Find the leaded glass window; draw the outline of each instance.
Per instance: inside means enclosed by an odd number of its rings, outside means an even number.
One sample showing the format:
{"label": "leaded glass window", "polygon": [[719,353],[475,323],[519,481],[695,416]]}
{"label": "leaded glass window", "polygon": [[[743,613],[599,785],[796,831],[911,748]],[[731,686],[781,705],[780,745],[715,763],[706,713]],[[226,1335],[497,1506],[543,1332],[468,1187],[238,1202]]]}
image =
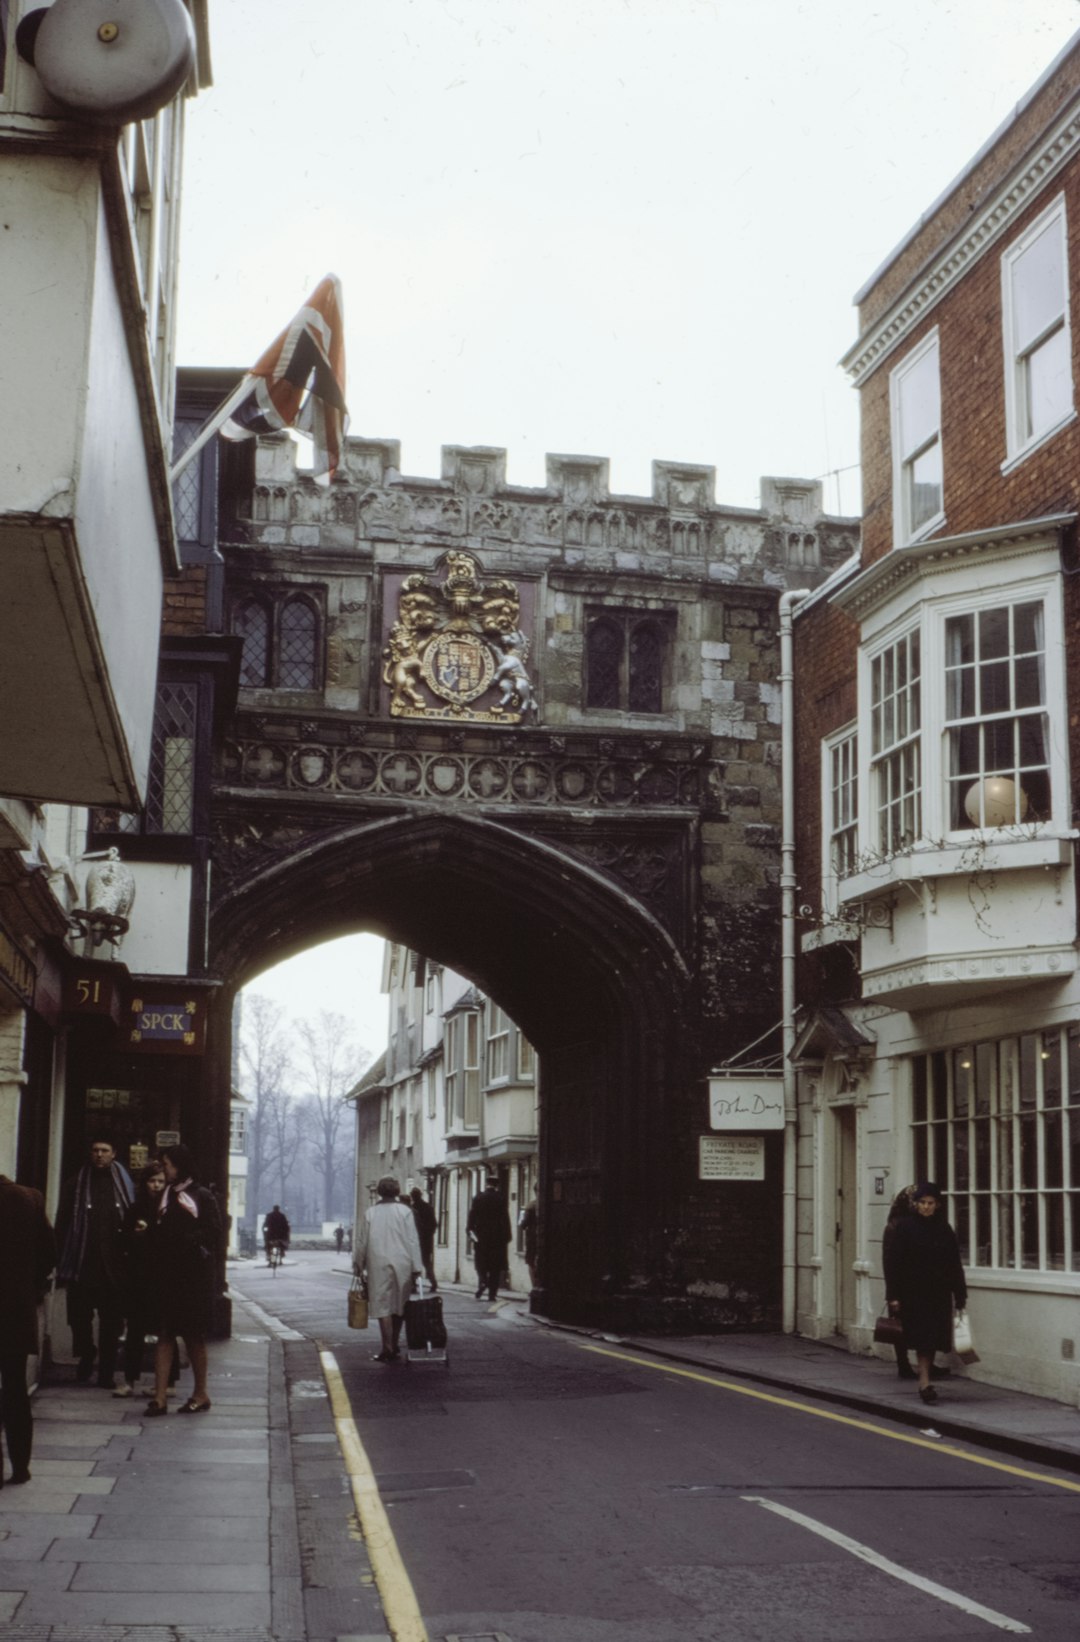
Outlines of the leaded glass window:
{"label": "leaded glass window", "polygon": [[174,834],[190,833],[193,829],[195,740],[198,703],[198,686],[190,683],[162,683],[157,693],[145,815],[147,831]]}
{"label": "leaded glass window", "polygon": [[[187,465],[174,484],[173,489],[174,514],[178,538],[182,541],[195,542],[201,539],[201,522],[203,487],[203,463],[197,456]],[[174,462],[190,447],[200,430],[200,424],[196,422],[178,422],[174,430],[173,456]]]}
{"label": "leaded glass window", "polygon": [[629,671],[628,702],[631,712],[658,713],[662,708],[662,683],[663,649],[661,633],[649,622],[634,626],[629,639]]}
{"label": "leaded glass window", "polygon": [[280,639],[277,684],[282,689],[304,690],[316,688],[316,653],[317,619],[314,609],[306,599],[296,598],[289,600],[282,609],[280,619]]}
{"label": "leaded glass window", "polygon": [[620,627],[605,619],[597,619],[589,627],[587,645],[587,706],[601,708],[618,708],[620,704],[620,680],[623,643],[623,635]]}
{"label": "leaded glass window", "polygon": [[265,687],[269,681],[270,622],[268,609],[257,600],[249,600],[237,608],[233,617],[233,631],[244,640],[240,672],[240,685],[248,687]]}
{"label": "leaded glass window", "polygon": [[663,711],[665,673],[670,623],[662,616],[630,611],[603,611],[588,618],[586,634],[586,668],[585,699],[587,707],[654,715]]}

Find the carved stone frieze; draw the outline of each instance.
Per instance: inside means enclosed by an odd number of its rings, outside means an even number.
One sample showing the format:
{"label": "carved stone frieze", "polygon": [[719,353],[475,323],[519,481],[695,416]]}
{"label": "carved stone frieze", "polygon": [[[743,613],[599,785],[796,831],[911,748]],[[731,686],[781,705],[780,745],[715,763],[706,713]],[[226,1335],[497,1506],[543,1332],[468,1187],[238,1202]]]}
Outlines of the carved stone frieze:
{"label": "carved stone frieze", "polygon": [[349,745],[331,745],[305,736],[298,743],[256,738],[229,741],[223,749],[220,775],[226,785],[251,789],[320,792],[379,798],[454,799],[479,804],[582,805],[600,808],[701,808],[707,801],[707,769],[652,752],[651,756],[608,758],[546,751],[468,752],[449,745],[437,751],[418,748],[416,733],[401,733],[392,747],[359,746],[359,726]]}

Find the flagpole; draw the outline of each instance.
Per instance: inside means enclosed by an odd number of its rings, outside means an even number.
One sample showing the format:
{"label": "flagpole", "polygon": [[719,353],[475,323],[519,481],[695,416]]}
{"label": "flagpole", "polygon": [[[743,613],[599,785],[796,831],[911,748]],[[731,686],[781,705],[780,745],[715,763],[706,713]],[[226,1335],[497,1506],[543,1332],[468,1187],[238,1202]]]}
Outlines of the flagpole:
{"label": "flagpole", "polygon": [[251,373],[245,373],[241,380],[227,397],[205,422],[193,441],[177,459],[170,472],[170,485],[174,484],[198,453],[219,430],[237,407],[251,392],[252,378]]}

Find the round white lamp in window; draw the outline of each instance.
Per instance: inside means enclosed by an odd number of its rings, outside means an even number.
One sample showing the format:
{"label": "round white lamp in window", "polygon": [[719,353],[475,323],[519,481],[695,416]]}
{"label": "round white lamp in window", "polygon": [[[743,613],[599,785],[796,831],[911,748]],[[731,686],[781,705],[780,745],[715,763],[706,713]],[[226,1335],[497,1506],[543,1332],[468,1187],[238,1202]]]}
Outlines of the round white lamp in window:
{"label": "round white lamp in window", "polygon": [[965,796],[964,807],[969,820],[975,825],[1002,826],[1025,820],[1030,800],[1023,788],[1019,789],[1019,802],[1017,802],[1017,785],[1011,778],[994,776],[973,784]]}

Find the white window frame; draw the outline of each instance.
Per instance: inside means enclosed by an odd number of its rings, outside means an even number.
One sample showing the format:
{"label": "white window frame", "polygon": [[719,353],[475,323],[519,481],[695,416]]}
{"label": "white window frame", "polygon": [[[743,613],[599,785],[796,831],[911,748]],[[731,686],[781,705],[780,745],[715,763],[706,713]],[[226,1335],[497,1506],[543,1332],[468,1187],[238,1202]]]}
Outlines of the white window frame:
{"label": "white window frame", "polygon": [[[943,437],[940,398],[940,348],[939,333],[936,327],[890,372],[890,406],[893,483],[893,525],[894,543],[898,545],[920,540],[938,529],[945,522]],[[935,359],[938,383],[938,418],[936,435],[909,450],[903,445],[902,400],[905,380],[932,354]],[[937,443],[942,465],[941,507],[916,528],[912,528],[912,514],[910,477],[913,461]]]}
{"label": "white window frame", "polygon": [[[1080,1053],[1077,1023],[1048,1026],[915,1057],[911,1064],[911,1126],[915,1177],[934,1177],[947,1195],[947,1213],[959,1236],[964,1263],[972,1274],[999,1272],[1052,1277],[1071,1287],[1080,1284],[1080,1180],[1070,1177],[1080,1113],[1077,1100]],[[916,1080],[923,1085],[922,1102],[916,1100]]]}
{"label": "white window frame", "polygon": [[517,1081],[528,1082],[534,1081],[535,1076],[535,1051],[531,1043],[519,1028],[517,1038]]}
{"label": "white window frame", "polygon": [[[1000,560],[980,576],[987,584],[976,588],[974,579],[939,596],[911,600],[886,628],[874,633],[861,647],[859,669],[859,842],[862,859],[869,862],[891,856],[881,845],[878,822],[880,803],[872,747],[872,662],[913,630],[919,632],[922,691],[919,737],[921,823],[913,842],[891,852],[894,857],[911,856],[942,844],[965,847],[977,836],[984,839],[1055,838],[1071,836],[1063,594],[1060,571],[1047,569],[1045,557],[1041,567],[1014,579]],[[1042,602],[1044,614],[1045,713],[1047,717],[1051,811],[1048,819],[994,827],[951,829],[948,798],[949,751],[945,688],[947,620],[953,616],[1028,602]]]}
{"label": "white window frame", "polygon": [[506,1083],[510,1076],[510,1019],[498,1005],[489,999],[487,1025],[487,1084]]}
{"label": "white window frame", "polygon": [[[1007,473],[1050,439],[1076,417],[1072,368],[1068,243],[1065,197],[1062,193],[1003,253],[1001,258],[1003,354],[1005,380],[1006,456],[1001,472]],[[1022,256],[1046,232],[1056,233],[1060,239],[1063,265],[1062,315],[1050,324],[1023,350],[1016,337],[1017,316],[1015,294],[1017,266]],[[1026,363],[1037,349],[1059,330],[1063,330],[1066,355],[1070,363],[1070,403],[1053,422],[1036,429],[1029,427]]]}
{"label": "white window frame", "polygon": [[[852,871],[857,869],[860,847],[860,822],[858,748],[859,744],[858,723],[854,721],[829,735],[822,741],[821,768],[822,862],[821,866],[822,910],[826,916],[835,916],[840,912],[839,888],[841,881],[850,873],[836,870],[836,840],[842,835],[851,841]],[[842,808],[845,794],[850,795],[850,806],[840,825],[837,824],[837,794],[839,790]]]}
{"label": "white window frame", "polygon": [[[921,612],[907,612],[904,619],[862,652],[860,685],[859,790],[863,796],[859,821],[860,854],[868,860],[881,859],[906,852],[925,836],[926,750],[926,717],[922,704],[922,681],[926,676],[925,647]],[[873,676],[875,664],[902,645],[909,646],[913,635],[919,638],[919,683],[918,704],[919,726],[916,732],[908,729],[902,737],[892,737],[879,752],[874,752],[873,720]],[[893,807],[900,801],[896,792],[884,793],[885,772],[899,769],[910,752],[918,768],[914,794],[917,811],[912,837],[905,844],[890,848],[881,841],[881,819],[884,809]]]}
{"label": "white window frame", "polygon": [[452,1133],[478,1131],[480,1120],[479,1012],[473,1009],[456,1012],[445,1020],[444,1077],[446,1096],[447,1132]]}

